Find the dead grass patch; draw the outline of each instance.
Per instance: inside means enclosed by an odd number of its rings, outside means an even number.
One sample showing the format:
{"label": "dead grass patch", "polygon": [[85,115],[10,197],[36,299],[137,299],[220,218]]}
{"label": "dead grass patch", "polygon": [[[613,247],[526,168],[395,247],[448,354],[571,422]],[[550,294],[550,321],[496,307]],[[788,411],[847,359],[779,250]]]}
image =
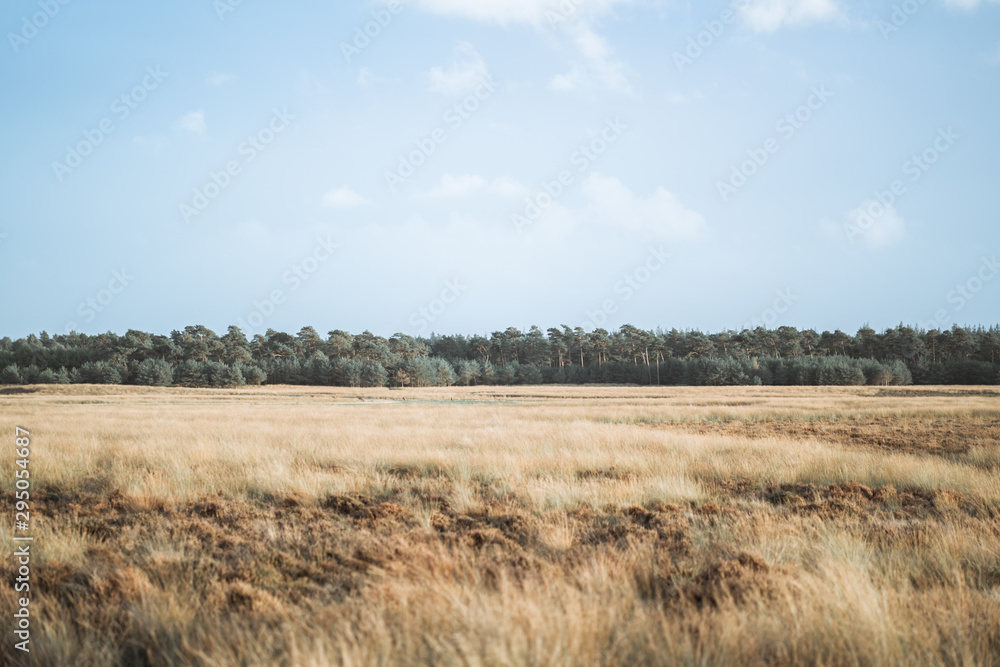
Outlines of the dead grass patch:
{"label": "dead grass patch", "polygon": [[[997,665],[1000,654],[1000,497],[993,395],[940,390],[886,394],[875,389],[757,388],[484,388],[394,392],[269,388],[232,392],[70,388],[0,396],[3,417],[33,430],[33,515],[38,537],[33,568],[37,634],[28,660],[0,645],[0,663],[40,665],[162,665],[561,664]],[[14,592],[0,587],[0,631],[9,635]],[[0,577],[12,581],[16,562],[0,560]],[[2,474],[13,477],[10,459],[0,459]],[[0,547],[12,554],[11,537],[0,535]],[[4,489],[0,501],[10,507],[14,492]]]}

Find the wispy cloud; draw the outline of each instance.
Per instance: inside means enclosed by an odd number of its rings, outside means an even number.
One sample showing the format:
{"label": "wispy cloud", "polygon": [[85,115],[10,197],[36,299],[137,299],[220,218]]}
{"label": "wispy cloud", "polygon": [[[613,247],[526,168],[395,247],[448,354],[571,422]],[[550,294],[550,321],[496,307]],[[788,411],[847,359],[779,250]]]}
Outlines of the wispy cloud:
{"label": "wispy cloud", "polygon": [[549,86],[551,90],[567,92],[596,85],[619,92],[631,92],[632,89],[628,79],[628,69],[626,65],[613,57],[613,50],[604,38],[594,32],[582,22],[572,29],[574,36],[574,43],[581,57],[581,61],[574,61],[568,73],[555,76],[550,82]]}
{"label": "wispy cloud", "polygon": [[740,10],[743,17],[749,27],[757,33],[770,33],[784,27],[798,27],[823,22],[844,20],[844,16],[836,0],[753,0]]}
{"label": "wispy cloud", "polygon": [[199,110],[186,114],[176,121],[175,126],[179,129],[189,132],[199,134],[204,133],[206,126],[203,110]]}
{"label": "wispy cloud", "polygon": [[575,54],[569,58],[569,71],[551,77],[549,88],[555,91],[567,92],[600,87],[623,92],[631,91],[629,80],[630,71],[626,64],[613,57],[613,48],[591,28],[594,20],[620,4],[629,4],[632,0],[511,0],[416,0],[417,7],[428,12],[501,25],[526,24],[549,34],[555,44],[564,43],[567,37]]}
{"label": "wispy cloud", "polygon": [[649,197],[637,196],[617,178],[603,176],[595,171],[582,183],[581,192],[590,202],[587,213],[595,222],[607,226],[616,226],[632,232],[673,239],[688,239],[696,237],[705,224],[701,214],[682,205],[672,193],[661,186]]}
{"label": "wispy cloud", "polygon": [[323,206],[341,209],[351,209],[371,205],[371,201],[358,194],[348,187],[343,187],[331,190],[325,193],[322,199]]}
{"label": "wispy cloud", "polygon": [[235,80],[234,76],[230,74],[217,72],[208,72],[205,78],[205,84],[216,87],[225,85]]}
{"label": "wispy cloud", "polygon": [[823,225],[829,235],[847,239],[851,243],[872,251],[882,250],[900,244],[906,237],[906,223],[892,204],[886,205],[873,199],[869,199],[861,203],[859,207],[847,213],[840,225],[826,220]]}
{"label": "wispy cloud", "polygon": [[548,24],[550,14],[564,15],[566,5],[575,8],[579,5],[585,5],[581,10],[588,10],[592,13],[607,10],[615,5],[627,3],[631,0],[586,0],[586,2],[565,0],[416,0],[415,5],[422,10],[437,14],[505,25],[512,24],[529,24],[537,27]]}
{"label": "wispy cloud", "polygon": [[453,97],[464,94],[476,88],[489,75],[484,61],[470,44],[461,41],[455,49],[455,59],[446,67],[435,67],[423,74],[428,86],[428,90]]}

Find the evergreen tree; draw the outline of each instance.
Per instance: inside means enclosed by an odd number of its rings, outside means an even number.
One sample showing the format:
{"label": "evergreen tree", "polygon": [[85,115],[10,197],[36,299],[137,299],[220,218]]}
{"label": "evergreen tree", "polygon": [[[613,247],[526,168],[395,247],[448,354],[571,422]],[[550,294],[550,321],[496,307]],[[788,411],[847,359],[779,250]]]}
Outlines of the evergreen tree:
{"label": "evergreen tree", "polygon": [[456,379],[455,383],[461,386],[469,386],[475,383],[478,375],[478,367],[473,361],[462,359],[455,365]]}
{"label": "evergreen tree", "polygon": [[344,359],[350,357],[353,349],[353,337],[347,332],[339,330],[333,330],[328,333],[327,347],[326,354],[332,359]]}
{"label": "evergreen tree", "polygon": [[496,373],[495,368],[489,360],[480,361],[478,379],[478,384],[487,385],[491,385],[495,383],[496,377]]}
{"label": "evergreen tree", "polygon": [[434,378],[436,386],[444,386],[442,387],[452,386],[456,380],[456,375],[451,365],[446,359],[436,358],[432,360],[434,367]]}
{"label": "evergreen tree", "polygon": [[223,359],[226,364],[246,364],[252,362],[253,356],[250,349],[250,345],[243,332],[239,327],[232,325],[228,327],[227,333],[220,338],[223,348]]}
{"label": "evergreen tree", "polygon": [[256,365],[238,364],[233,365],[239,369],[244,378],[245,384],[252,386],[258,386],[264,383],[268,379],[265,371]]}
{"label": "evergreen tree", "polygon": [[135,377],[135,384],[151,386],[168,386],[172,384],[173,380],[173,368],[170,363],[161,359],[146,359],[138,365]]}
{"label": "evergreen tree", "polygon": [[9,364],[0,371],[0,384],[9,385],[17,385],[22,384],[22,380],[20,372],[16,364]]}
{"label": "evergreen tree", "polygon": [[80,382],[87,384],[122,384],[124,380],[122,370],[105,361],[97,361],[93,362],[88,362],[82,365],[79,370]]}
{"label": "evergreen tree", "polygon": [[208,379],[202,362],[191,360],[185,360],[180,364],[175,373],[176,382],[181,386],[190,387],[203,387],[208,385]]}
{"label": "evergreen tree", "polygon": [[241,370],[238,366],[226,366],[225,368],[216,379],[217,386],[228,387],[233,387],[244,386],[246,382]]}
{"label": "evergreen tree", "polygon": [[361,386],[366,387],[385,387],[388,381],[388,374],[384,366],[375,360],[363,363],[361,370]]}

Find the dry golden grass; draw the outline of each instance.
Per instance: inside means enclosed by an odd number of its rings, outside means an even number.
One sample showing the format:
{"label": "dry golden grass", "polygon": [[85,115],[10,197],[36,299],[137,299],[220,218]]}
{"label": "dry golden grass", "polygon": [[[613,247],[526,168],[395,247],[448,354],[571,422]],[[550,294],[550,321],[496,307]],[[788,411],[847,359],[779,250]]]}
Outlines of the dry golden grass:
{"label": "dry golden grass", "polygon": [[[0,659],[15,665],[311,665],[426,664],[491,665],[775,664],[1000,665],[1000,395],[989,389],[493,387],[393,391],[290,387],[225,390],[142,389],[69,386],[0,394],[0,422],[12,441],[15,424],[31,429],[35,548],[32,608],[37,613],[30,656],[15,653],[10,638],[0,647]],[[0,459],[6,506],[12,507],[13,453]],[[0,536],[5,582],[15,575],[9,530]],[[0,595],[6,638],[15,598],[9,584]]]}

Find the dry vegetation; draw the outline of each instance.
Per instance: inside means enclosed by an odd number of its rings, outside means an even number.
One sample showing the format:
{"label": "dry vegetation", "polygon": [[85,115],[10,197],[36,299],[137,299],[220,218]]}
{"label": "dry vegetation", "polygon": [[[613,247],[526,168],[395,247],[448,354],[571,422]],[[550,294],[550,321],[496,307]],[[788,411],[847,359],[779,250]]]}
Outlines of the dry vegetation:
{"label": "dry vegetation", "polygon": [[[11,442],[1,460],[4,506],[12,509],[14,424],[32,429],[36,550],[32,607],[37,615],[29,659],[14,652],[9,623],[15,599],[8,583],[0,591],[4,627],[0,663],[47,665],[364,665],[375,664],[634,665],[639,664],[1000,665],[1000,395],[989,390],[838,388],[457,388],[398,391],[287,387],[227,391],[70,386],[0,393],[0,421]],[[3,582],[13,581],[14,561],[2,560]],[[1,532],[0,549],[13,553],[9,530]]]}

